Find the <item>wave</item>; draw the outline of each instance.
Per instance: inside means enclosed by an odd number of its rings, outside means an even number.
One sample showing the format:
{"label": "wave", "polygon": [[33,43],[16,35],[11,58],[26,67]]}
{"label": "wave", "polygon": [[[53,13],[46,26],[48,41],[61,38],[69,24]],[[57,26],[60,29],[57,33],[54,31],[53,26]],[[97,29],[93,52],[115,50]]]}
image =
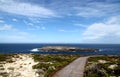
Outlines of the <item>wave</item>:
{"label": "wave", "polygon": [[99,52],[103,51],[103,49],[99,49]]}
{"label": "wave", "polygon": [[38,52],[40,50],[37,48],[35,48],[29,51],[35,52]]}

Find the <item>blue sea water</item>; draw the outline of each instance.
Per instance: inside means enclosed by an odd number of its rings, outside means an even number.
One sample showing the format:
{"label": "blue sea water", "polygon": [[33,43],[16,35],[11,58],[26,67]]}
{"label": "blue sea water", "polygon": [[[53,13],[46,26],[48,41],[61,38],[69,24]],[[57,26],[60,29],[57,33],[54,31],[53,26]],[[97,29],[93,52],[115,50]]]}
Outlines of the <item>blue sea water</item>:
{"label": "blue sea water", "polygon": [[[120,55],[120,44],[0,44],[0,53],[8,54],[11,53],[27,53],[42,54],[79,54],[90,55],[94,54],[99,55]],[[50,51],[52,52],[38,51],[37,48],[45,47],[43,46],[70,46],[74,47],[89,48],[96,48],[100,50],[96,52],[81,52],[83,51],[80,52],[76,52],[78,51],[74,52],[54,52]]]}

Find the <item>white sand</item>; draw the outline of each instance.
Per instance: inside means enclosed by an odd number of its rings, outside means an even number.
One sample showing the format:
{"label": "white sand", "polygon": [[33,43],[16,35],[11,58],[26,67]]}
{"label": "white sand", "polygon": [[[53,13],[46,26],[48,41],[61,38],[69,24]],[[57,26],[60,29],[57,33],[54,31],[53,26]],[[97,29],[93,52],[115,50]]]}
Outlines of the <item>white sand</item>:
{"label": "white sand", "polygon": [[107,68],[113,69],[119,65],[116,64],[112,64],[114,65],[111,65]]}
{"label": "white sand", "polygon": [[108,62],[105,60],[98,60],[99,63],[103,63],[103,64]]}
{"label": "white sand", "polygon": [[14,76],[19,77],[38,77],[38,74],[34,73],[37,71],[33,69],[32,70],[32,66],[38,63],[33,61],[35,60],[32,59],[32,57],[29,57],[32,55],[25,54],[21,54],[20,53],[19,58],[14,58],[12,59],[16,62],[10,63],[8,63],[4,64],[5,71],[6,71],[11,74],[8,75],[11,77],[16,77]]}

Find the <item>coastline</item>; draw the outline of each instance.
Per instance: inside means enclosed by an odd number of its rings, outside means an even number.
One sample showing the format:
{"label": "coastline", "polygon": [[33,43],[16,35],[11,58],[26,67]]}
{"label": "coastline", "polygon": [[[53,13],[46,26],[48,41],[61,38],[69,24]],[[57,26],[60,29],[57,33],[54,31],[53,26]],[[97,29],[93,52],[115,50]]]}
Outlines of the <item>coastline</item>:
{"label": "coastline", "polygon": [[[15,76],[20,77],[24,76],[25,77],[46,77],[48,76],[56,70],[60,68],[61,68],[77,58],[78,55],[52,55],[51,59],[49,59],[51,55],[45,54],[37,54],[39,55],[33,54],[10,54],[12,55],[10,61],[7,61],[9,59],[5,59],[7,60],[5,61],[0,61],[0,76],[13,76],[13,77]],[[34,57],[38,57],[42,58],[43,56],[44,60],[41,61],[41,59],[38,59]],[[6,55],[5,55],[6,57],[8,56]],[[42,68],[41,66],[42,64]],[[62,57],[63,56],[65,57]],[[60,61],[62,62],[59,62]]]}
{"label": "coastline", "polygon": [[[38,55],[34,54],[13,54],[10,61],[5,60],[7,61],[6,62],[4,61],[0,61],[0,76],[3,75],[9,76],[13,76],[22,77],[20,76],[29,77],[27,76],[32,77],[36,77],[40,76],[42,77],[46,77],[45,74],[45,72],[49,71],[48,72],[50,73],[46,73],[48,77],[48,74],[51,77],[56,73],[64,68],[70,64],[75,60],[79,58],[80,57],[104,57],[104,56],[109,57],[115,56],[120,57],[120,56],[116,55],[117,56],[113,55],[106,55],[108,56],[104,55],[58,55],[54,54],[55,55],[47,54],[36,54]],[[56,61],[56,59],[61,61],[59,62],[61,63],[57,62],[57,65],[60,64],[60,66],[56,68],[56,64],[54,64],[54,61]],[[65,61],[65,58],[69,58],[67,59],[66,60],[68,60],[68,62],[62,65],[61,66],[62,62],[67,62]],[[45,70],[45,68],[50,68],[48,69],[52,68],[54,70],[50,70],[43,71],[43,69]],[[70,60],[72,57],[76,57],[72,60]],[[36,67],[34,70],[33,67]],[[55,57],[59,57],[58,59]],[[64,59],[60,59],[62,58],[64,57]],[[43,59],[43,60],[40,59],[44,58]],[[37,57],[39,58],[34,58]],[[42,62],[42,67],[41,65]],[[85,65],[87,64],[86,62]],[[69,57],[71,56],[71,58]],[[50,58],[52,59],[49,59]]]}

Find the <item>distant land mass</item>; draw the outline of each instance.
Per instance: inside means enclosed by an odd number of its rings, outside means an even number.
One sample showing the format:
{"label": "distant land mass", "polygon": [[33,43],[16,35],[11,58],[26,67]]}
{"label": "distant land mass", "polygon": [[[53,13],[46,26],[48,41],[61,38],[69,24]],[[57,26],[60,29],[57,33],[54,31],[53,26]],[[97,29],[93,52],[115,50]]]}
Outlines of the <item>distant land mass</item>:
{"label": "distant land mass", "polygon": [[93,52],[98,51],[100,49],[88,48],[84,48],[74,47],[62,46],[44,46],[46,47],[39,48],[39,50],[44,51],[73,51],[71,52],[78,51],[85,51],[88,52],[86,51],[90,52],[88,51]]}

